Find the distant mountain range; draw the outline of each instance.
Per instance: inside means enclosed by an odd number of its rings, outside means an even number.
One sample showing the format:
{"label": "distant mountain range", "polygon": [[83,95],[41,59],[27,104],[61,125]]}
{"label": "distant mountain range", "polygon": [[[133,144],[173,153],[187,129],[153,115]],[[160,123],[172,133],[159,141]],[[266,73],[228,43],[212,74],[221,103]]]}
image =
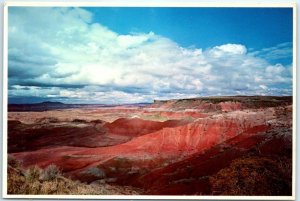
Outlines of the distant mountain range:
{"label": "distant mountain range", "polygon": [[144,106],[149,104],[151,103],[146,103],[126,104],[116,104],[118,105],[110,104],[68,104],[60,102],[46,101],[44,102],[37,103],[19,104],[8,104],[8,111],[11,112],[16,112],[35,111],[45,111],[61,109],[83,108],[105,107],[110,107],[125,106],[130,107],[130,106],[134,107],[139,106]]}
{"label": "distant mountain range", "polygon": [[46,102],[37,103],[35,104],[46,105],[61,105],[65,103],[59,102],[45,101]]}

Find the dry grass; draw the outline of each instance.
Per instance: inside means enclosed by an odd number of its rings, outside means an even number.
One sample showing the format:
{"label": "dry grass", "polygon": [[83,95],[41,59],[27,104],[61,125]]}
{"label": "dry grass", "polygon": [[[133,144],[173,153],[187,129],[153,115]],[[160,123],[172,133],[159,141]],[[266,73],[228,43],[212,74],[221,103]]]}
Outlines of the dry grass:
{"label": "dry grass", "polygon": [[232,162],[230,166],[221,170],[216,174],[210,177],[210,182],[212,189],[212,194],[217,195],[291,195],[291,177],[287,176],[287,174],[289,175],[291,171],[289,165],[285,164],[286,165],[281,164],[277,161],[272,159],[261,157],[245,157],[247,158],[238,159]]}
{"label": "dry grass", "polygon": [[60,170],[54,165],[49,165],[46,169],[42,169],[36,166],[28,168],[26,170],[22,168],[20,162],[9,156],[8,165],[8,179],[7,183],[8,189],[8,194],[43,194],[47,195],[51,194],[62,195],[114,195],[137,195],[142,193],[141,189],[136,189],[131,187],[115,186],[110,185],[106,184],[95,184],[91,185],[72,180],[63,176]]}

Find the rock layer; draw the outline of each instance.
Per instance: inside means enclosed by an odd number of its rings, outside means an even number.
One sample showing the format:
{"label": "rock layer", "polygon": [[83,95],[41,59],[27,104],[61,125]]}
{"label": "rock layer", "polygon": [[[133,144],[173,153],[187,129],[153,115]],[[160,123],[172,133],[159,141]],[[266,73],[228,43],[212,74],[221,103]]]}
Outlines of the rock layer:
{"label": "rock layer", "polygon": [[[43,167],[54,164],[60,167],[64,173],[72,178],[90,183],[95,182],[137,186],[148,190],[148,194],[168,195],[197,194],[211,194],[216,191],[210,188],[209,178],[223,168],[229,167],[232,161],[250,155],[262,157],[284,157],[291,160],[292,140],[292,107],[288,98],[264,97],[249,98],[241,97],[235,98],[234,97],[190,100],[157,101],[152,105],[134,109],[123,107],[107,109],[94,109],[88,111],[88,117],[84,118],[84,112],[79,110],[71,119],[60,119],[59,112],[51,111],[53,115],[47,118],[40,113],[41,117],[32,121],[28,116],[30,112],[23,114],[11,113],[11,120],[8,125],[9,143],[8,149],[11,155],[22,161],[25,167],[36,165]],[[115,119],[112,121],[106,121],[102,119]]]}

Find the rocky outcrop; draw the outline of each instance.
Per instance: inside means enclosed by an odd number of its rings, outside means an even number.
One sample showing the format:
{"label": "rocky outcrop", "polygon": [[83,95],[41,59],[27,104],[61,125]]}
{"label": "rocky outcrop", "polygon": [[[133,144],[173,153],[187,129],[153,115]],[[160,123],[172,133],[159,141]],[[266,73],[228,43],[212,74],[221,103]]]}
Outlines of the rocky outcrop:
{"label": "rocky outcrop", "polygon": [[256,109],[260,108],[273,107],[286,106],[292,104],[292,96],[280,96],[282,97],[274,96],[219,96],[221,97],[215,96],[217,97],[206,97],[186,99],[176,99],[167,101],[155,102],[147,107],[153,108],[157,108],[177,110],[194,109],[199,109],[203,112],[211,112],[228,111],[244,109]]}

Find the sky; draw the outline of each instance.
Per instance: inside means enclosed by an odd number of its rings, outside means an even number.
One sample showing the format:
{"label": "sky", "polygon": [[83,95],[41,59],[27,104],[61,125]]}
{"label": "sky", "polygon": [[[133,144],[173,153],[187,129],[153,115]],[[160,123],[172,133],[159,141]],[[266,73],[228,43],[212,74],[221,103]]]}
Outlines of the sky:
{"label": "sky", "polygon": [[45,101],[58,101],[66,103],[120,104],[127,103],[142,103],[151,102],[155,99],[171,99],[227,95],[274,95],[281,96],[292,95],[292,48],[293,34],[292,8],[139,8],[55,7],[9,7],[8,12],[8,97],[9,103],[33,103]]}

